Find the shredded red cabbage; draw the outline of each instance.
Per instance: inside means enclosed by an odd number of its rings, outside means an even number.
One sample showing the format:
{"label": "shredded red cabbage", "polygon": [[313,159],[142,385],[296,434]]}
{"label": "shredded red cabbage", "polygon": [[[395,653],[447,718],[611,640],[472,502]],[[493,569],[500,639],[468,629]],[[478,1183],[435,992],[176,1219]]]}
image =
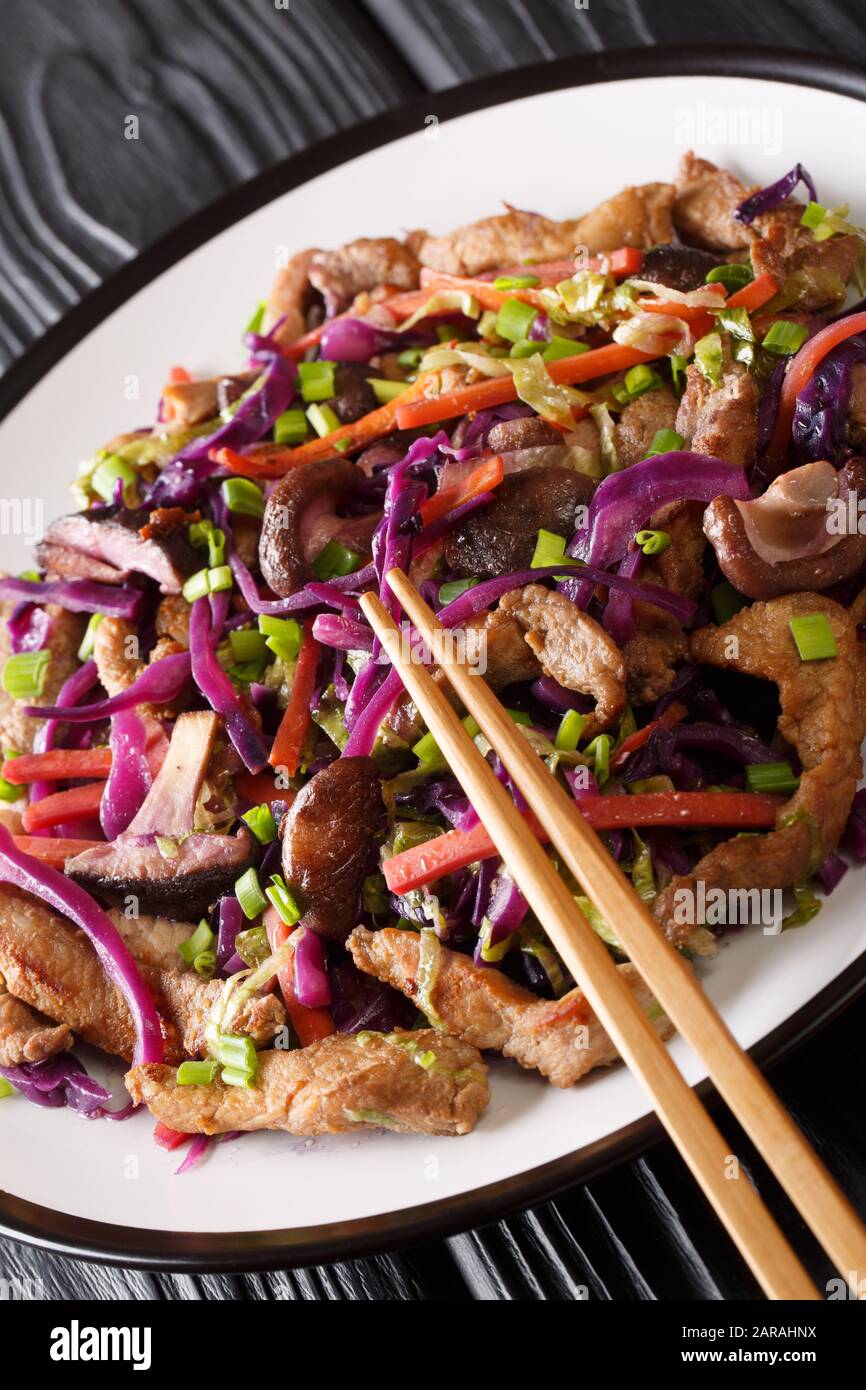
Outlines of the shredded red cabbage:
{"label": "shredded red cabbage", "polygon": [[854,364],[866,361],[866,335],[860,334],[842,343],[824,358],[806,386],[797,397],[792,430],[794,446],[800,463],[837,459],[846,445],[847,419],[852,387],[852,371]]}
{"label": "shredded red cabbage", "polygon": [[560,578],[559,589],[575,602],[575,589],[582,583],[587,582],[591,585],[601,584],[613,589],[624,588],[637,598],[670,612],[683,624],[690,622],[697,610],[697,605],[690,600],[658,585],[635,581],[588,564],[579,570],[580,578],[561,579],[564,572],[562,566],[545,567],[517,572],[486,581],[466,591],[440,610],[437,617],[444,626],[450,628],[464,624],[477,613],[488,607],[510,589],[551,578]]}
{"label": "shredded red cabbage", "polygon": [[50,707],[26,706],[23,712],[29,716],[60,720],[70,723],[93,722],[145,703],[168,704],[178,696],[190,678],[191,662],[189,653],[183,652],[168,655],[146,667],[127,689],[112,697],[88,705],[74,706],[60,704]]}
{"label": "shredded red cabbage", "polygon": [[670,775],[680,790],[689,790],[700,786],[704,779],[700,765],[683,756],[683,749],[717,755],[744,766],[776,762],[776,754],[760,740],[727,725],[697,723],[678,725],[653,731],[643,746],[628,759],[624,774],[625,782],[641,781],[658,773]]}
{"label": "shredded red cabbage", "polygon": [[29,600],[38,604],[52,603],[68,611],[75,612],[101,613],[105,616],[113,616],[134,620],[139,616],[144,598],[143,590],[102,584],[87,580],[36,581],[5,577],[0,579],[0,601]]}
{"label": "shredded red cabbage", "polygon": [[183,1159],[173,1175],[177,1176],[182,1175],[198,1164],[210,1148],[213,1141],[211,1136],[200,1134],[192,1137],[192,1142]]}
{"label": "shredded red cabbage", "polygon": [[[494,883],[485,915],[491,926],[488,940],[485,944],[490,948],[500,944],[519,929],[528,911],[528,904],[516,883],[506,874],[499,874]],[[473,958],[477,965],[485,966],[490,963],[484,960],[482,954],[482,941],[479,936]]]}
{"label": "shredded red cabbage", "polygon": [[108,976],[123,994],[132,1015],[136,1036],[133,1065],[163,1061],[163,1046],[159,1018],[151,994],[140,975],[136,962],[110,919],[84,889],[53,867],[17,849],[8,830],[0,824],[0,880],[33,895],[83,930],[89,938]]}
{"label": "shredded red cabbage", "polygon": [[[65,682],[58,693],[59,708],[73,706],[98,683],[98,673],[95,661],[91,657]],[[57,719],[48,718],[38,729],[34,738],[33,752],[48,752],[55,747],[55,740],[61,721]],[[30,801],[34,802],[45,798],[55,790],[55,783],[43,780],[30,784]],[[34,832],[41,836],[50,834],[48,830]]]}
{"label": "shredded red cabbage", "polygon": [[[371,756],[379,728],[403,688],[399,672],[392,667],[378,688],[370,697],[356,718],[343,752],[342,756]],[[356,679],[355,685],[370,669],[373,674],[383,669],[372,659]]]}
{"label": "shredded red cabbage", "polygon": [[259,772],[267,765],[268,753],[260,735],[241,702],[241,698],[216,658],[210,601],[207,597],[198,599],[193,603],[190,615],[189,632],[191,671],[194,682],[212,708],[222,719],[226,732],[247,769],[252,772]]}
{"label": "shredded red cabbage", "polygon": [[373,651],[374,634],[368,625],[348,617],[331,614],[318,614],[314,620],[312,632],[315,639],[327,646],[346,651]]}
{"label": "shredded red cabbage", "polygon": [[293,941],[294,975],[295,990],[299,1003],[306,1007],[325,1007],[331,1003],[331,994],[325,964],[325,954],[321,938],[314,932],[303,928]]}
{"label": "shredded red cabbage", "polygon": [[24,652],[41,650],[46,646],[51,627],[51,620],[44,608],[28,602],[23,602],[16,605],[7,622],[7,630],[9,635],[11,652],[15,654]]}
{"label": "shredded red cabbage", "polygon": [[388,1033],[411,1027],[417,1011],[413,1002],[386,984],[359,971],[347,954],[331,953],[327,965],[331,997],[331,1014],[335,1028],[340,1033],[355,1033],[367,1030]]}
{"label": "shredded red cabbage", "polygon": [[238,899],[232,892],[220,899],[218,907],[218,931],[216,953],[217,968],[223,969],[235,952],[235,941],[238,933],[246,927],[246,919]]}
{"label": "shredded red cabbage", "polygon": [[802,164],[797,163],[792,169],[775,182],[753,193],[734,210],[734,219],[744,223],[752,223],[757,216],[778,206],[788,198],[800,182],[804,183],[813,202],[818,202],[814,181]]}
{"label": "shredded red cabbage", "polygon": [[340,318],[331,321],[325,326],[320,342],[320,354],[323,359],[339,362],[368,362],[373,355],[407,346],[408,337],[394,330],[387,330],[360,318]]}
{"label": "shredded red cabbage", "polygon": [[152,777],[146,754],[147,732],[143,719],[131,709],[112,715],[109,742],[113,759],[100,804],[99,820],[106,837],[110,841],[126,830],[140,809],[152,785]]}
{"label": "shredded red cabbage", "polygon": [[832,853],[821,863],[817,871],[826,895],[832,893],[847,872],[849,867],[839,855]]}
{"label": "shredded red cabbage", "polygon": [[135,1111],[132,1101],[113,1111],[105,1108],[111,1100],[111,1093],[89,1076],[83,1064],[73,1054],[65,1053],[42,1061],[0,1068],[0,1074],[13,1084],[20,1094],[31,1103],[50,1108],[67,1107],[91,1119],[125,1120]]}

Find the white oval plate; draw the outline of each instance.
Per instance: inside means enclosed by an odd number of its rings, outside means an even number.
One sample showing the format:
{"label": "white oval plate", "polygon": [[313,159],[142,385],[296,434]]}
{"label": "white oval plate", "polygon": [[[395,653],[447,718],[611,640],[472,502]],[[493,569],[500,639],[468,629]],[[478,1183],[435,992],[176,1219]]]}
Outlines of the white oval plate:
{"label": "white oval plate", "polygon": [[[509,101],[513,94],[574,81],[571,70],[559,65],[482,84],[480,100],[505,102],[445,121],[456,99],[439,96],[336,141],[275,173],[233,196],[145,256],[104,293],[116,302],[135,276],[145,287],[121,304],[49,370],[0,426],[7,494],[43,505],[45,520],[69,508],[67,487],[80,461],[112,434],[150,421],[169,365],[179,363],[202,375],[242,363],[239,331],[269,283],[282,248],[295,249],[423,226],[440,231],[497,210],[502,200],[558,217],[579,213],[626,184],[669,179],[686,147],[733,167],[750,182],[769,183],[799,160],[812,172],[824,203],[850,202],[856,222],[866,217],[862,189],[852,177],[851,150],[866,147],[866,105],[848,95],[777,81],[716,75],[644,77],[550,91]],[[195,1173],[173,1177],[179,1158],[155,1147],[147,1114],[118,1125],[86,1122],[67,1111],[43,1111],[15,1098],[0,1105],[0,1222],[13,1234],[127,1262],[226,1266],[332,1258],[460,1224],[537,1197],[593,1166],[613,1161],[651,1133],[644,1096],[624,1067],[603,1073],[565,1093],[501,1061],[492,1068],[492,1104],[473,1134],[455,1141],[373,1133],[303,1142],[267,1133],[217,1147]],[[861,983],[866,921],[858,906],[863,880],[851,871],[813,924],[775,937],[754,928],[729,937],[718,959],[700,970],[704,985],[742,1044],[749,1047],[787,1023],[789,1034],[804,1031],[803,1010],[827,987],[832,1005]],[[27,568],[32,552],[20,537],[3,539],[3,569]],[[679,1039],[672,1049],[689,1082],[700,1082],[705,1071]],[[313,168],[319,175],[259,207],[264,186],[286,188]],[[198,239],[210,214],[227,229],[177,260]],[[102,312],[99,299],[71,319],[71,333]],[[11,375],[11,391],[40,365],[37,359]],[[649,58],[619,60],[620,72],[647,69]],[[330,169],[348,151],[369,146],[379,147]],[[815,80],[839,85],[831,64]],[[692,65],[725,71],[725,57]],[[480,101],[469,92],[457,109]]]}

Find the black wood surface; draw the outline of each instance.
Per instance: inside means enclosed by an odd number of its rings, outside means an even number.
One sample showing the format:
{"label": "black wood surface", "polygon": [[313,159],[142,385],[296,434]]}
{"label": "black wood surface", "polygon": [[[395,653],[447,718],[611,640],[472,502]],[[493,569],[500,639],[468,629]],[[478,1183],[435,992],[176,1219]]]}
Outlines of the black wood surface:
{"label": "black wood surface", "polygon": [[[119,265],[184,217],[274,161],[423,90],[435,91],[473,77],[559,56],[662,43],[731,42],[747,47],[779,45],[866,62],[866,5],[835,0],[728,0],[724,6],[699,0],[591,0],[587,9],[562,0],[284,0],[213,0],[4,0],[0,79],[0,366],[7,366],[52,323]],[[49,1298],[174,1299],[422,1300],[741,1299],[756,1296],[757,1288],[669,1144],[661,1144],[645,1157],[518,1217],[409,1252],[311,1269],[243,1277],[148,1274],[84,1263],[0,1239],[0,1278],[39,1277]],[[861,1211],[866,1211],[866,1136],[861,1120],[866,1092],[866,1000],[772,1074],[781,1096]],[[723,1114],[723,1127],[819,1284],[829,1276],[827,1263],[736,1126]],[[140,139],[124,139],[124,120],[138,116]]]}

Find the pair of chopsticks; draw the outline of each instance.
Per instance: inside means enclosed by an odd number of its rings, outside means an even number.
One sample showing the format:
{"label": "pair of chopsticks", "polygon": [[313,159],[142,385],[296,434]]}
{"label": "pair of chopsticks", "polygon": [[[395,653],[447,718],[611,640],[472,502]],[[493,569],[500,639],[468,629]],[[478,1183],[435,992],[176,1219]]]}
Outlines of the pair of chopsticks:
{"label": "pair of chopsticks", "polygon": [[[477,723],[578,883],[614,928],[623,949],[678,1031],[701,1057],[714,1084],[854,1293],[866,1275],[866,1229],[749,1056],[743,1051],[649,911],[571,799],[527,743],[484,680],[458,661],[451,644],[438,639],[445,630],[403,572],[392,569],[386,577],[390,588],[462,702]],[[577,906],[570,891],[464,727],[445,694],[404,643],[396,623],[375,594],[360,599],[363,611],[512,875],[625,1062],[647,1091],[659,1118],[767,1296],[772,1299],[816,1300],[821,1297],[725,1140],[622,979],[610,954]]]}

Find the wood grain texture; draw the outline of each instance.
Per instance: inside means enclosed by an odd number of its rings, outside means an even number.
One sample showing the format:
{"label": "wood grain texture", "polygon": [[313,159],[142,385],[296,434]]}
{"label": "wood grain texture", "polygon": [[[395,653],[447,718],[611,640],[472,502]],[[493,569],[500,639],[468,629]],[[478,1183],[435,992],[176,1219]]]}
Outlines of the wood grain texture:
{"label": "wood grain texture", "polygon": [[[725,7],[703,0],[594,0],[579,12],[569,0],[289,0],[289,11],[278,11],[270,0],[4,0],[4,41],[0,54],[0,367],[6,365],[72,304],[151,239],[244,178],[321,137],[398,103],[409,94],[547,58],[665,42],[730,42],[786,46],[866,60],[866,7],[841,0],[729,0]],[[0,1239],[0,1278],[41,1277],[48,1297],[110,1299],[499,1300],[654,1299],[753,1298],[753,1282],[670,1146],[663,1143],[642,1159],[515,1218],[417,1250],[317,1269],[242,1277],[151,1274],[84,1263]],[[861,1121],[866,1097],[866,999],[771,1075],[774,1085],[853,1201],[866,1206],[866,1133]],[[722,1123],[819,1286],[830,1269],[725,1114]],[[140,141],[124,140],[124,118],[139,115]]]}

